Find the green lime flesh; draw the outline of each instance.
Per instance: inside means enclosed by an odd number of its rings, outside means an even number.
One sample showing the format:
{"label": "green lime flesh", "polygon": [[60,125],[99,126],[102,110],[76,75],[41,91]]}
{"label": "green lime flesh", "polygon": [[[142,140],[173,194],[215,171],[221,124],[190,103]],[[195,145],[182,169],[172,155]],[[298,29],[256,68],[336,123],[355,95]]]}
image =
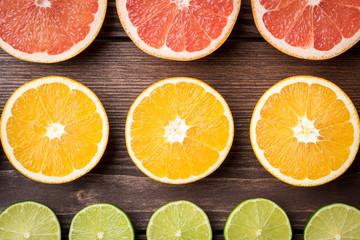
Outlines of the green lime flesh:
{"label": "green lime flesh", "polygon": [[3,240],[59,240],[61,239],[61,230],[60,225],[56,216],[51,209],[44,205],[39,203],[30,201],[16,203],[12,205],[3,211],[0,215],[0,239]]}
{"label": "green lime flesh", "polygon": [[258,198],[259,199],[251,199],[243,202],[235,208],[229,216],[226,223],[224,231],[224,236],[226,240],[290,240],[292,237],[292,232],[290,222],[285,212],[276,204],[270,200]]}
{"label": "green lime flesh", "polygon": [[120,209],[113,205],[104,203],[90,205],[83,209],[75,215],[72,221],[70,228],[69,236],[69,240],[134,240],[134,230],[130,220],[126,214]]}
{"label": "green lime flesh", "polygon": [[328,205],[321,208],[316,211],[309,220],[305,228],[304,237],[305,240],[360,240],[360,211],[357,209],[351,206],[339,203]]}
{"label": "green lime flesh", "polygon": [[147,227],[147,240],[212,240],[212,232],[209,220],[204,211],[196,205],[187,201],[175,201],[167,204],[157,210],[152,216]]}

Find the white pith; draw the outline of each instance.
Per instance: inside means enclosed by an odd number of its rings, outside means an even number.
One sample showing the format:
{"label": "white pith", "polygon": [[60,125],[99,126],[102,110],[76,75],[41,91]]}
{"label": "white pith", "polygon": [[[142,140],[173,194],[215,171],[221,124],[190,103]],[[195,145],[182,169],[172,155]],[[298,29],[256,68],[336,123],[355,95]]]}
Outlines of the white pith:
{"label": "white pith", "polygon": [[[254,198],[256,199],[251,199],[244,201],[237,206],[230,214],[226,222],[224,230],[224,234],[225,236],[229,236],[229,231],[231,226],[235,226],[237,229],[239,225],[237,223],[233,223],[233,221],[234,217],[239,213],[237,212],[241,212],[242,208],[248,204],[253,204],[253,203],[257,204],[257,202],[262,202],[271,203],[275,209],[279,210],[285,217],[286,221],[286,226],[288,227],[288,231],[290,235],[288,240],[292,240],[292,231],[290,222],[288,217],[285,211],[275,203],[267,199],[259,198]],[[262,235],[262,229],[258,229],[256,233],[257,238],[258,237]],[[258,206],[257,209],[259,209]],[[266,235],[265,233],[264,236]],[[228,239],[230,238],[225,238]]]}
{"label": "white pith", "polygon": [[[90,45],[96,37],[101,28],[104,20],[107,7],[107,0],[98,0],[99,6],[98,11],[94,15],[94,21],[90,25],[90,31],[84,39],[80,41],[68,50],[60,54],[55,55],[51,55],[45,52],[41,52],[29,54],[18,50],[14,48],[6,42],[0,37],[0,47],[11,55],[20,59],[32,62],[51,63],[59,62],[64,61],[77,55]],[[43,2],[47,2],[50,0],[43,0]],[[43,5],[38,7],[44,7]]]}
{"label": "white pith", "polygon": [[62,135],[66,133],[65,130],[65,126],[58,122],[56,123],[52,123],[47,129],[47,131],[45,135],[46,136],[51,140],[54,138],[56,138],[60,139]]}
{"label": "white pith", "polygon": [[[349,97],[338,87],[334,84],[321,78],[306,76],[295,76],[281,81],[269,89],[259,100],[254,110],[250,127],[250,136],[253,149],[257,157],[261,163],[269,172],[283,181],[290,184],[300,186],[311,186],[323,184],[336,178],[346,171],[353,161],[356,155],[359,145],[359,120],[357,112]],[[343,101],[350,114],[350,118],[349,122],[354,126],[354,141],[350,148],[350,153],[345,163],[336,171],[332,171],[329,175],[316,180],[308,179],[298,180],[283,174],[276,168],[273,167],[266,159],[264,155],[264,150],[260,149],[256,139],[256,128],[257,122],[261,119],[260,112],[268,98],[275,93],[279,93],[281,89],[288,85],[294,84],[298,82],[302,82],[310,84],[319,84],[329,88],[336,94],[337,98]]]}
{"label": "white pith", "polygon": [[319,5],[319,3],[322,1],[320,0],[309,0],[308,5],[312,6]]}
{"label": "white pith", "polygon": [[104,236],[104,232],[98,232],[97,235],[99,239],[103,239]]}
{"label": "white pith", "polygon": [[181,8],[185,8],[189,6],[190,2],[190,0],[173,0],[173,2],[174,2]]}
{"label": "white pith", "polygon": [[24,237],[25,239],[29,239],[31,235],[30,232],[26,232],[25,234],[24,232]]}
{"label": "white pith", "polygon": [[47,7],[51,7],[51,2],[48,0],[36,0],[35,3],[36,6],[47,8]]}
{"label": "white pith", "polygon": [[178,117],[173,121],[169,122],[169,125],[165,127],[165,133],[164,137],[171,143],[178,142],[182,143],[185,137],[186,137],[186,133],[187,131],[190,127],[186,125],[185,120]]}
{"label": "white pith", "polygon": [[[158,215],[163,213],[166,212],[167,208],[172,207],[174,207],[180,205],[186,205],[186,209],[190,209],[191,206],[191,209],[197,213],[192,215],[196,216],[198,214],[202,216],[204,220],[203,225],[207,226],[209,230],[209,240],[213,239],[212,238],[212,232],[210,222],[207,215],[206,214],[200,207],[193,203],[188,201],[183,200],[179,200],[181,201],[171,202],[166,204],[161,207],[157,210],[155,212],[151,217],[148,224],[146,231],[147,240],[159,240],[150,237],[150,233],[152,229],[153,225],[157,225],[155,221]],[[176,230],[178,231],[174,232],[176,236],[174,237],[178,237],[177,233],[181,232],[181,230]],[[178,225],[173,227],[178,228]],[[201,240],[206,240],[205,238]],[[181,214],[178,215],[181,216]],[[183,209],[185,208],[184,206]]]}
{"label": "white pith", "polygon": [[[286,43],[284,39],[279,39],[274,37],[267,29],[262,19],[264,14],[269,11],[260,4],[260,0],[251,0],[253,16],[255,20],[256,25],[259,31],[266,41],[268,42],[276,48],[289,55],[294,56],[300,58],[317,60],[326,59],[332,58],[340,54],[348,49],[357,43],[360,39],[360,30],[351,37],[347,39],[343,37],[340,43],[335,46],[331,50],[325,51],[316,50],[314,47],[306,49],[299,47],[294,47]],[[319,0],[310,0],[309,4],[315,4]]]}
{"label": "white pith", "polygon": [[[156,49],[146,44],[139,36],[137,32],[137,27],[134,26],[130,20],[128,14],[126,7],[126,2],[129,0],[116,0],[116,4],[119,17],[121,22],[124,29],[128,35],[132,40],[140,49],[149,54],[162,58],[184,61],[193,60],[203,57],[211,53],[217,49],[226,40],[230,33],[237,19],[240,9],[241,4],[241,0],[234,0],[233,11],[229,17],[228,15],[228,21],[221,34],[217,39],[211,40],[211,44],[203,50],[194,52],[189,52],[185,50],[181,52],[175,52],[169,48],[165,45],[159,49]],[[189,0],[173,0],[185,6]]]}
{"label": "white pith", "polygon": [[315,128],[314,123],[316,121],[311,121],[309,120],[305,117],[301,118],[299,118],[299,124],[295,127],[293,128],[294,134],[294,135],[298,140],[299,142],[310,143],[308,142],[316,143],[318,140],[319,135],[320,137],[319,130]]}
{"label": "white pith", "polygon": [[[47,183],[62,183],[71,181],[83,175],[92,169],[99,161],[106,147],[108,139],[109,131],[108,119],[104,109],[101,103],[95,94],[90,89],[79,83],[69,79],[68,78],[51,76],[49,77],[39,79],[26,83],[15,91],[6,104],[1,117],[1,140],[5,152],[10,161],[16,169],[26,176],[34,180]],[[79,170],[75,169],[69,175],[61,177],[47,176],[43,175],[41,172],[37,173],[32,172],[23,167],[20,162],[17,161],[14,155],[13,150],[8,141],[7,131],[5,130],[8,120],[12,115],[11,110],[16,100],[25,92],[30,89],[36,88],[46,83],[62,83],[68,86],[72,90],[78,90],[84,92],[94,103],[96,107],[96,111],[101,117],[103,127],[102,132],[102,140],[97,144],[98,148],[98,152],[96,154],[86,167]],[[56,133],[62,133],[61,130]]]}
{"label": "white pith", "polygon": [[[200,179],[205,177],[215,171],[222,163],[225,159],[231,147],[233,139],[234,131],[233,119],[229,108],[226,102],[219,93],[212,88],[206,84],[196,79],[181,77],[177,78],[172,78],[163,80],[154,84],[147,89],[135,100],[130,109],[127,117],[125,129],[126,143],[128,150],[129,155],[139,169],[151,178],[161,182],[175,184],[182,184],[192,182]],[[135,109],[142,99],[150,95],[151,92],[156,88],[160,87],[165,84],[171,83],[175,84],[181,82],[186,82],[193,83],[199,85],[204,88],[206,92],[213,94],[222,104],[224,108],[224,114],[227,118],[229,122],[229,138],[225,148],[219,154],[219,158],[216,164],[210,167],[207,171],[202,174],[195,176],[193,175],[188,178],[184,179],[170,179],[167,177],[162,178],[154,175],[143,166],[141,161],[136,158],[134,153],[131,147],[131,141],[130,128],[133,121],[133,114]]]}
{"label": "white pith", "polygon": [[341,235],[340,234],[336,234],[335,236],[335,240],[341,240]]}

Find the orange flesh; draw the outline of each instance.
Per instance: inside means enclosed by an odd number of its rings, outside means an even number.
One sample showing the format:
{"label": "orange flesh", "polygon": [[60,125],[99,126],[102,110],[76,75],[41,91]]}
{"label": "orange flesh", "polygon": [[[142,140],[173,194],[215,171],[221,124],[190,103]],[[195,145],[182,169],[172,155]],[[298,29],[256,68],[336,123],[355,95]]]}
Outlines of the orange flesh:
{"label": "orange flesh", "polygon": [[211,41],[217,39],[221,34],[227,23],[227,19],[233,11],[233,0],[158,0],[154,1],[150,0],[127,0],[126,7],[129,14],[129,18],[133,25],[137,28],[137,32],[140,38],[148,45],[157,49],[161,48],[165,45],[175,52],[184,52],[182,51],[192,52],[201,51],[210,45]]}
{"label": "orange flesh", "polygon": [[[26,1],[14,0],[4,0],[0,2],[0,38],[15,49],[29,54],[38,53],[47,53],[51,55],[55,55],[63,53],[85,38],[90,33],[90,25],[95,19],[94,14],[98,11],[99,5],[97,0],[69,0],[65,1],[59,0],[30,0]],[[43,7],[45,3],[51,5],[48,7]]]}
{"label": "orange flesh", "polygon": [[[220,155],[219,152],[225,149],[228,142],[229,136],[230,124],[228,118],[224,114],[224,108],[219,100],[209,93],[204,90],[201,86],[191,83],[181,83],[173,84],[165,84],[153,90],[148,97],[143,98],[133,111],[133,121],[130,128],[131,142],[131,147],[136,158],[142,163],[143,167],[159,178],[167,177],[172,180],[183,179],[203,174],[218,161]],[[183,141],[177,141],[171,142],[165,137],[166,129],[170,122],[178,118],[183,119],[189,128]]]}
{"label": "orange flesh", "polygon": [[[78,90],[72,90],[64,84],[58,83],[42,84],[35,89],[29,89],[16,100],[11,111],[12,115],[8,120],[6,126],[7,135],[9,143],[13,150],[15,158],[23,167],[32,172],[37,173],[41,173],[46,176],[53,176],[60,177],[65,176],[71,173],[76,169],[80,169],[86,166],[90,162],[97,152],[97,144],[102,140],[102,131],[103,127],[101,117],[96,111],[96,107],[92,100],[83,93]],[[64,126],[65,133],[58,137],[51,138],[46,135],[48,127],[55,123],[59,123]]]}
{"label": "orange flesh", "polygon": [[[329,175],[331,171],[336,171],[345,163],[350,153],[350,148],[354,141],[354,126],[349,122],[350,114],[343,102],[337,99],[336,94],[330,89],[319,84],[295,83],[285,87],[278,93],[273,94],[266,102],[260,112],[261,118],[256,125],[257,142],[260,148],[264,151],[264,155],[270,165],[277,169],[283,174],[298,180],[302,180],[306,178],[313,180],[321,178]],[[305,118],[313,122],[314,127],[319,131],[316,141],[305,142],[296,138],[293,128],[297,126],[301,118]]]}
{"label": "orange flesh", "polygon": [[333,49],[344,38],[350,38],[356,34],[360,29],[360,1],[356,0],[319,0],[318,5],[309,5],[309,0],[260,0],[260,4],[268,11],[263,15],[262,19],[267,29],[275,38],[284,39],[287,44],[296,47],[300,47],[305,49],[312,48],[322,51],[327,51]]}

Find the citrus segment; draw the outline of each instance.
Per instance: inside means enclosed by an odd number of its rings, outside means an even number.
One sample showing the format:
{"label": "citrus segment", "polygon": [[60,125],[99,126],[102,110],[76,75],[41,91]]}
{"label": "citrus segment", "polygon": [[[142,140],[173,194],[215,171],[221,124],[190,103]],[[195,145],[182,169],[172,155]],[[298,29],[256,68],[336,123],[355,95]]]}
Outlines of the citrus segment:
{"label": "citrus segment", "polygon": [[130,0],[124,1],[117,0],[117,8],[120,19],[125,30],[129,36],[140,49],[152,55],[164,58],[179,60],[191,60],[203,57],[216,50],[226,39],[230,33],[236,20],[240,7],[240,0],[205,1],[201,0],[179,0],[135,1]]}
{"label": "citrus segment", "polygon": [[6,209],[0,214],[0,239],[4,240],[31,239],[37,240],[38,239],[44,239],[45,235],[47,240],[61,240],[61,232],[60,225],[56,216],[51,209],[42,204],[30,201],[23,202],[17,203],[10,206]]}
{"label": "citrus segment", "polygon": [[60,183],[70,181],[83,175],[95,166],[100,159],[105,149],[108,137],[108,123],[106,114],[100,102],[94,93],[84,86],[74,81],[61,77],[46,77],[31,82],[22,86],[11,96],[6,105],[1,119],[1,139],[6,154],[13,165],[23,174],[35,180],[48,183]]}
{"label": "citrus segment", "polygon": [[141,94],[133,104],[129,112],[126,124],[126,141],[129,154],[136,165],[147,175],[156,180],[167,183],[181,184],[198,180],[210,174],[223,162],[231,146],[233,137],[233,120],[229,109],[223,98],[213,89],[199,80],[188,78],[171,78],[156,83]]}
{"label": "citrus segment", "polygon": [[304,235],[304,240],[332,239],[336,240],[343,239],[359,239],[360,235],[360,211],[353,207],[345,204],[338,203],[334,204],[328,205],[319,209],[312,215],[307,224],[305,228]]}
{"label": "citrus segment", "polygon": [[105,16],[107,1],[103,0],[88,0],[70,1],[48,0],[22,1],[5,0],[0,3],[0,15],[2,19],[0,22],[0,46],[12,55],[25,60],[36,62],[56,62],[65,60],[76,55],[86,48],[95,38],[101,27]]}
{"label": "citrus segment", "polygon": [[147,226],[146,235],[148,240],[155,240],[159,239],[176,240],[194,239],[201,240],[210,240],[212,237],[212,233],[210,223],[208,218],[204,211],[193,203],[186,201],[175,201],[167,204],[158,209],[152,216]]}
{"label": "citrus segment", "polygon": [[323,79],[307,76],[298,76],[283,80],[268,90],[261,98],[255,108],[251,122],[250,132],[252,145],[255,153],[260,162],[268,171],[281,180],[294,185],[305,186],[319,185],[331,181],[343,173],[350,165],[354,159],[359,145],[359,121],[357,112],[350,99],[335,85]]}
{"label": "citrus segment", "polygon": [[334,57],[342,53],[358,42],[360,38],[360,5],[355,1],[314,0],[302,0],[298,1],[288,0],[277,1],[271,0],[252,0],[252,8],[256,26],[264,38],[275,47],[283,52],[296,57],[310,59],[326,59]]}
{"label": "citrus segment", "polygon": [[115,239],[120,240],[134,240],[134,230],[131,222],[125,212],[113,205],[104,203],[99,204],[94,204],[87,207],[78,212],[74,217],[71,223],[69,235],[69,240],[100,240],[98,239],[109,240]]}
{"label": "citrus segment", "polygon": [[270,200],[257,198],[259,199],[251,199],[243,202],[234,209],[229,216],[225,224],[224,235],[225,240],[249,239],[262,240],[270,240],[274,239],[281,240],[290,240],[292,236],[291,226],[288,218],[285,212],[280,207]]}

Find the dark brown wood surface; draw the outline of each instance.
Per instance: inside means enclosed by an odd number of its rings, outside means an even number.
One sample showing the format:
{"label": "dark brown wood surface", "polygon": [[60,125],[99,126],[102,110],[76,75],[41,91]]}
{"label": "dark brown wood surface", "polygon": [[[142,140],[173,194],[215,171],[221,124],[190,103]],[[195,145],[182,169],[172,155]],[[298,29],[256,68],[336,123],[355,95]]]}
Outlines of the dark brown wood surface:
{"label": "dark brown wood surface", "polygon": [[[260,165],[251,148],[249,137],[249,127],[252,111],[258,99],[270,86],[287,77],[297,75],[312,75],[325,78],[339,85],[351,98],[358,110],[360,106],[360,44],[356,45],[347,52],[334,59],[325,61],[310,61],[297,59],[286,55],[273,48],[260,37],[252,21],[250,0],[243,1],[239,19],[230,39],[218,50],[210,56],[191,62],[179,62],[160,59],[147,55],[137,48],[125,35],[117,18],[114,0],[109,2],[108,13],[104,26],[98,38],[91,46],[78,56],[65,62],[56,64],[39,64],[26,62],[16,59],[0,50],[0,106],[3,107],[13,91],[23,84],[36,78],[51,75],[58,75],[72,78],[88,86],[98,95],[106,110],[110,121],[110,138],[106,152],[99,164],[88,174],[73,182],[59,185],[49,185],[35,182],[23,176],[13,168],[2,151],[0,157],[0,212],[16,201],[33,200],[46,204],[54,210],[61,223],[63,239],[67,239],[67,235],[72,217],[84,207],[90,204],[102,202],[113,203],[127,212],[135,228],[137,239],[145,239],[145,232],[148,221],[153,212],[166,203],[177,200],[189,200],[200,206],[209,216],[214,234],[214,239],[223,239],[222,233],[226,219],[233,208],[246,199],[260,197],[271,199],[280,205],[287,212],[291,222],[295,239],[302,239],[302,232],[308,218],[315,210],[324,205],[337,202],[342,202],[360,208],[360,160],[358,156],[348,171],[336,180],[320,187],[304,188],[291,186],[278,180],[271,175]],[[161,79],[179,76],[193,77],[205,81],[221,93],[228,102],[233,114],[235,125],[235,139],[229,155],[220,168],[210,176],[197,182],[185,185],[170,185],[159,183],[149,178],[139,171],[128,156],[125,144],[124,131],[126,116],[130,106],[135,99],[147,86]]]}

